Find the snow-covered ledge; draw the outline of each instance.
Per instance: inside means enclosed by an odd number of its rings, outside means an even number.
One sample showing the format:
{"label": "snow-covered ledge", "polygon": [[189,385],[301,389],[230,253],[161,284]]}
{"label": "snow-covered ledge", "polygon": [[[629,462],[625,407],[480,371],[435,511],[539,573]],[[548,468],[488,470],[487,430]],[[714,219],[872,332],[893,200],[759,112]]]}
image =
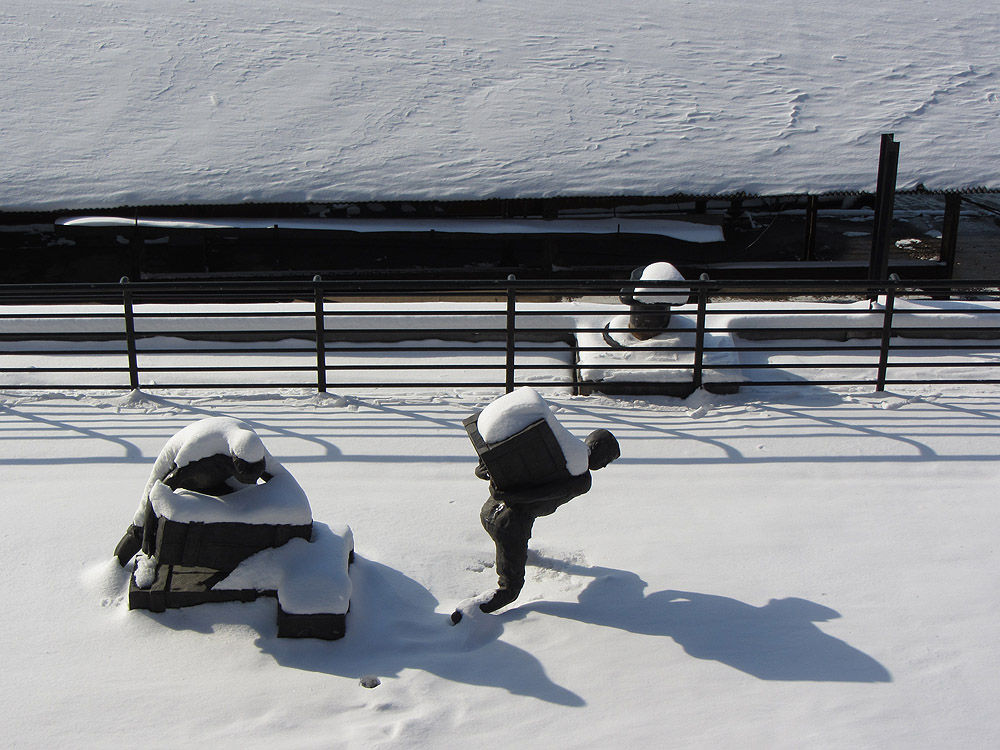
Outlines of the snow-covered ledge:
{"label": "snow-covered ledge", "polygon": [[331,526],[314,521],[311,540],[293,539],[280,547],[264,550],[246,559],[222,581],[214,586],[214,590],[236,590],[275,591],[281,610],[288,614],[346,614],[350,605],[352,585],[348,570],[354,547],[353,532],[349,526],[342,524]]}

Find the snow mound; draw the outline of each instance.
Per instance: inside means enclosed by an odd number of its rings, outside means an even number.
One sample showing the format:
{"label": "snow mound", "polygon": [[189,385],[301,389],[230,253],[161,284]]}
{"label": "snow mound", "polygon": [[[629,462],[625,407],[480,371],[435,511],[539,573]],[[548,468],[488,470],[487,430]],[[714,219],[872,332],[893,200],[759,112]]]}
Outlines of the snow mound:
{"label": "snow mound", "polygon": [[557,420],[548,403],[532,388],[525,386],[497,399],[484,408],[477,421],[479,431],[484,441],[490,444],[501,442],[541,419],[546,421],[562,450],[569,473],[575,476],[585,473],[589,467],[589,449],[583,441],[575,437]]}
{"label": "snow mound", "polygon": [[246,559],[226,578],[216,585],[214,589],[253,589],[259,591],[276,591],[280,607],[288,614],[346,613],[350,603],[352,586],[348,571],[348,561],[354,546],[353,533],[349,526],[339,525],[333,528],[317,521],[313,526],[311,541],[296,538],[279,547],[264,550]]}
{"label": "snow mound", "polygon": [[127,395],[111,401],[119,411],[126,409],[149,410],[159,407],[161,404],[159,400],[139,390],[133,390]]}
{"label": "snow mound", "polygon": [[102,607],[118,606],[125,598],[125,592],[128,586],[129,572],[120,565],[115,557],[89,566],[83,571],[82,582],[97,595]]}

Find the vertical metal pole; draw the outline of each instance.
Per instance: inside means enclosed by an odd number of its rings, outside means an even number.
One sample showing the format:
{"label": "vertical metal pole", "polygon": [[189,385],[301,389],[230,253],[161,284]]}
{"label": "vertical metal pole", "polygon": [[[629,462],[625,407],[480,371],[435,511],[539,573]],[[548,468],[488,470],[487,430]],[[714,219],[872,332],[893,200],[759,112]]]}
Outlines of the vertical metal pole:
{"label": "vertical metal pole", "polygon": [[806,221],[803,254],[803,261],[810,261],[814,259],[816,243],[816,236],[818,212],[818,197],[813,195],[807,196]]}
{"label": "vertical metal pole", "polygon": [[145,246],[139,223],[139,209],[137,206],[135,210],[133,231],[131,240],[129,244],[130,256],[128,270],[132,275],[141,280],[141,270],[144,265],[144,250]]}
{"label": "vertical metal pole", "polygon": [[882,134],[877,185],[873,236],[868,279],[871,281],[888,279],[888,270],[889,250],[891,239],[891,225],[893,214],[899,151],[899,143],[895,142],[892,134]]}
{"label": "vertical metal pole", "polygon": [[[698,297],[696,319],[696,331],[693,376],[693,384],[696,389],[701,388],[703,383],[703,373],[704,349],[708,291],[707,286],[703,285],[698,290]],[[706,272],[700,275],[700,281],[706,282],[710,279]]]}
{"label": "vertical metal pole", "polygon": [[880,352],[876,383],[876,392],[883,392],[885,388],[892,327],[892,321],[896,289],[891,282],[899,282],[899,277],[893,273],[890,279],[890,284],[885,285],[886,301],[883,313],[883,324],[880,348]]}
{"label": "vertical metal pole", "polygon": [[746,215],[743,209],[743,202],[742,198],[736,197],[730,199],[730,205],[724,215],[724,227],[729,228],[737,227],[744,223],[746,219]]}
{"label": "vertical metal pole", "polygon": [[957,247],[958,232],[962,199],[962,195],[958,193],[946,195],[945,204],[945,211],[942,230],[942,236],[940,254],[940,259],[945,265],[945,276],[949,279],[953,278]]}
{"label": "vertical metal pole", "polygon": [[139,380],[134,320],[134,315],[130,282],[128,276],[123,276],[120,281],[123,289],[123,302],[127,352],[129,371],[130,389],[134,391],[139,390]]}
{"label": "vertical metal pole", "polygon": [[272,260],[273,268],[277,270],[281,268],[280,257],[281,259],[281,248],[279,242],[279,229],[278,224],[273,224],[272,227],[271,237],[272,247]]}
{"label": "vertical metal pole", "polygon": [[315,326],[317,369],[317,391],[324,394],[327,390],[325,344],[324,302],[321,276],[317,275],[313,277],[314,287],[315,313]]}
{"label": "vertical metal pole", "polygon": [[516,280],[515,275],[508,275],[506,318],[506,354],[505,371],[506,375],[505,390],[508,394],[514,390],[515,348],[516,320],[516,296],[514,284]]}

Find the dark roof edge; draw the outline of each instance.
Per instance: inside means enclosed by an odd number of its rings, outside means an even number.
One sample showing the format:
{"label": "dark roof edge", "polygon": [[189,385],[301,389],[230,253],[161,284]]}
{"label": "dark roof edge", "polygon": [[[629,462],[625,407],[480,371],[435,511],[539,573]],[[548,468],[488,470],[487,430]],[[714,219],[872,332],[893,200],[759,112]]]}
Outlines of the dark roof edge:
{"label": "dark roof edge", "polygon": [[[679,193],[660,195],[569,195],[505,198],[500,197],[429,200],[412,200],[390,197],[379,199],[339,201],[281,201],[277,202],[257,201],[242,203],[182,203],[128,204],[110,207],[90,208],[84,207],[36,209],[0,208],[0,223],[8,223],[13,217],[51,217],[68,214],[135,215],[140,211],[166,216],[190,215],[237,216],[255,216],[318,215],[328,207],[369,206],[384,204],[419,207],[456,207],[492,204],[518,206],[537,204],[561,209],[593,207],[627,206],[639,204],[682,203],[710,201],[803,199],[810,197],[827,198],[871,196],[874,192],[861,190],[832,190],[834,191],[757,193],[742,191],[712,194]],[[968,187],[929,190],[919,185],[914,188],[896,191],[896,195],[924,195],[928,196],[1000,194],[1000,188]]]}

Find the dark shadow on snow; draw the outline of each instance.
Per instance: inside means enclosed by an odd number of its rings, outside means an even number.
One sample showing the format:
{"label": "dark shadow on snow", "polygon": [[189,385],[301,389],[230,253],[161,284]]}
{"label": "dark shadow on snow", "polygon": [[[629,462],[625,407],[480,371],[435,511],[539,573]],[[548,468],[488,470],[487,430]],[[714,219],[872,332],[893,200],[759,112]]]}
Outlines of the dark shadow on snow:
{"label": "dark shadow on snow", "polygon": [[167,627],[211,634],[223,625],[246,625],[260,633],[255,645],[285,667],[358,680],[371,674],[385,681],[409,669],[422,670],[454,682],[497,688],[560,705],[576,707],[586,705],[581,697],[549,680],[540,661],[529,653],[499,639],[503,632],[503,620],[492,616],[469,618],[452,627],[448,614],[434,612],[438,602],[425,587],[397,570],[357,555],[350,571],[354,589],[345,638],[331,642],[306,639],[277,639],[274,600],[268,599],[249,604],[210,604],[158,614],[142,613]]}
{"label": "dark shadow on snow", "polygon": [[813,624],[841,617],[837,612],[825,606],[799,598],[773,599],[760,608],[728,597],[692,592],[668,590],[644,594],[646,583],[634,573],[615,569],[577,566],[543,558],[535,558],[536,564],[547,565],[573,574],[594,576],[594,580],[580,594],[577,602],[532,602],[511,610],[502,617],[512,619],[534,612],[647,635],[671,637],[692,657],[717,661],[763,680],[872,683],[892,681],[890,673],[876,660],[844,642],[825,633]]}
{"label": "dark shadow on snow", "polygon": [[[133,443],[122,438],[114,437],[94,428],[78,426],[67,421],[48,418],[36,414],[32,414],[4,404],[0,404],[0,413],[14,418],[22,419],[27,423],[63,431],[73,438],[82,438],[100,441],[116,446],[122,450],[122,456],[116,456],[111,460],[128,462],[143,461],[147,460],[142,454],[141,450]],[[38,459],[38,463],[73,463],[82,462],[78,457],[69,457],[66,461],[54,460],[47,458]],[[3,463],[29,463],[29,461],[6,461]],[[17,438],[23,441],[31,438]],[[107,462],[108,458],[100,461]]]}
{"label": "dark shadow on snow", "polygon": [[[619,413],[588,404],[570,403],[561,405],[561,409],[606,425],[623,441],[642,440],[675,440],[701,443],[719,451],[719,455],[702,457],[681,456],[674,458],[666,455],[644,458],[630,458],[626,451],[615,466],[727,465],[737,463],[750,465],[779,464],[867,464],[934,461],[939,463],[992,461],[991,455],[973,453],[943,455],[902,429],[891,430],[879,425],[866,425],[854,414],[816,412],[816,407],[835,407],[858,401],[856,396],[846,397],[820,388],[804,387],[805,392],[796,393],[799,403],[785,394],[786,407],[772,402],[754,404],[756,409],[774,416],[805,421],[824,430],[828,428],[830,437],[889,442],[901,447],[898,452],[881,451],[867,455],[861,452],[850,455],[805,455],[799,456],[747,455],[730,443],[730,437],[737,438],[739,426],[734,426],[731,436],[699,434],[699,421],[684,415],[672,420],[681,424],[658,424],[640,411],[634,417],[627,412]],[[950,405],[919,400],[911,406],[924,409],[921,419],[925,422],[933,421],[932,411],[947,409],[957,416],[973,419],[1000,419],[1000,414],[984,410],[961,409]],[[780,440],[785,437],[822,439],[824,433],[807,432],[801,427],[787,433],[773,432],[771,440]],[[934,437],[968,435],[965,424],[954,426],[945,432],[938,431]],[[862,405],[859,412],[874,421],[881,412]],[[893,395],[887,392],[877,397],[885,398]],[[643,434],[637,438],[632,432]]]}

